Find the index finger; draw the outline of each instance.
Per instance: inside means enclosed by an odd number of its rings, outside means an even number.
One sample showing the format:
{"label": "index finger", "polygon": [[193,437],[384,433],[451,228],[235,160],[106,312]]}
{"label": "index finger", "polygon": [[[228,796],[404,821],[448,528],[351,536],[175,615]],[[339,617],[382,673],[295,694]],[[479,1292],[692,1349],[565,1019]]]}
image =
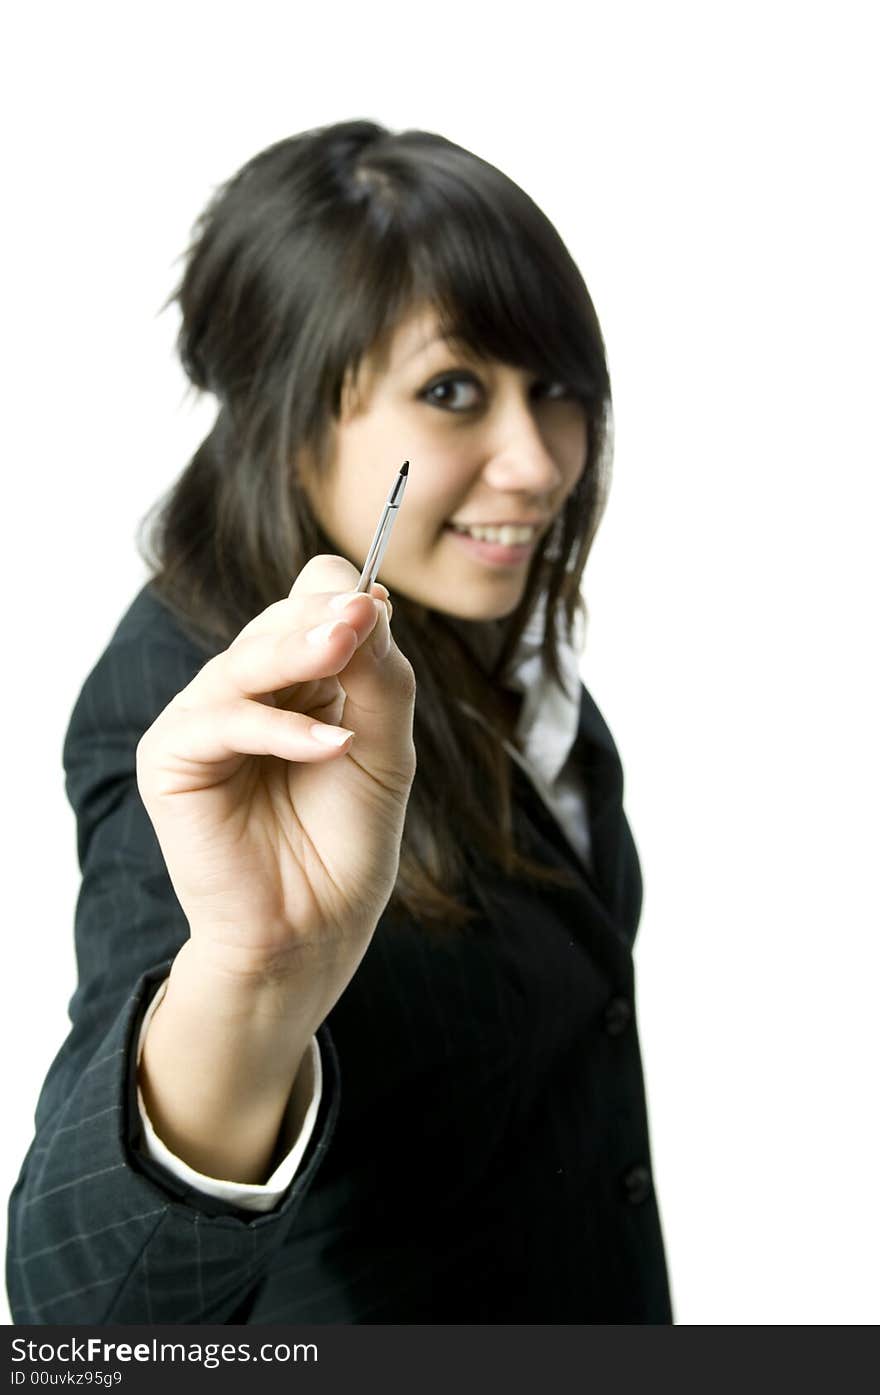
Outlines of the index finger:
{"label": "index finger", "polygon": [[[269,631],[284,631],[292,626],[300,612],[296,602],[322,595],[330,596],[355,591],[361,573],[346,559],[334,554],[320,554],[310,558],[295,579],[288,596],[272,603],[245,625],[233,642],[251,634]],[[389,592],[379,583],[375,583],[367,594],[387,601]]]}

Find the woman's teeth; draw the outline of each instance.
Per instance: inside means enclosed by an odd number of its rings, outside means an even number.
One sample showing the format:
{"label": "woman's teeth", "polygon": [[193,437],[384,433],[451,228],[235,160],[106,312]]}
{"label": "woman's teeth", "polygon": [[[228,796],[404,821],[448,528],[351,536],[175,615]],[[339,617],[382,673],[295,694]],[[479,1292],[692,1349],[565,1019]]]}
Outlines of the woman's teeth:
{"label": "woman's teeth", "polygon": [[530,542],[537,531],[534,526],[518,526],[506,525],[499,527],[486,526],[464,527],[454,524],[450,525],[454,531],[471,536],[477,539],[499,543],[505,546],[511,546]]}

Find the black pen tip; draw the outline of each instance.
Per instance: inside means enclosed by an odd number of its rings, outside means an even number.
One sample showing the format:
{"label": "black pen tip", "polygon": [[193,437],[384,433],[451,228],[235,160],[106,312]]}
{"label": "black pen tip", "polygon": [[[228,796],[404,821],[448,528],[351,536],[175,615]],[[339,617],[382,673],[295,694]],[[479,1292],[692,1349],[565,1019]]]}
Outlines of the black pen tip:
{"label": "black pen tip", "polygon": [[410,461],[406,460],[398,473],[402,476],[407,476],[409,468],[409,462]]}

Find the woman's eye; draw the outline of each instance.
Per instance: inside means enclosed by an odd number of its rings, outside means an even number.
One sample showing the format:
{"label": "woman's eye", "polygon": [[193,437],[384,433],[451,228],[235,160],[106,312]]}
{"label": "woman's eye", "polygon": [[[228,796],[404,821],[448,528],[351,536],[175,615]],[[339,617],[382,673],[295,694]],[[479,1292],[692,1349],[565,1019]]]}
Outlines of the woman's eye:
{"label": "woman's eye", "polygon": [[565,399],[573,396],[572,390],[566,383],[558,382],[540,383],[536,386],[542,395],[551,399]]}
{"label": "woman's eye", "polygon": [[[477,380],[468,375],[457,374],[439,380],[429,386],[422,395],[432,405],[458,412],[470,410],[478,405],[482,396],[482,390]],[[563,381],[537,382],[532,390],[536,397],[552,400],[566,400],[572,398],[573,393],[570,387]]]}
{"label": "woman's eye", "polygon": [[[477,401],[478,385],[472,378],[460,375],[439,380],[426,389],[423,395],[427,401],[433,405],[454,410],[465,410],[476,405]],[[464,394],[456,390],[465,389]]]}

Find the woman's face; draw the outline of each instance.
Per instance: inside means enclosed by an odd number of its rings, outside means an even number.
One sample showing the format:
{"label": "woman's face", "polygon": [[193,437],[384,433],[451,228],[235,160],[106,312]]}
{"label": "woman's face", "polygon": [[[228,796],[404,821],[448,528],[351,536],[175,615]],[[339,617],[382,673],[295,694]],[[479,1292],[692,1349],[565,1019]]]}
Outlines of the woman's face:
{"label": "woman's face", "polygon": [[[404,459],[410,462],[406,493],[377,577],[391,590],[431,609],[471,620],[496,620],[513,612],[520,600],[537,543],[549,529],[585,466],[587,427],[584,407],[567,394],[566,384],[539,382],[526,372],[494,361],[476,360],[438,340],[434,311],[417,310],[396,327],[383,362],[375,355],[362,366],[359,383],[346,387],[329,470],[306,487],[319,521],[340,553],[362,567],[390,487]],[[455,533],[451,524],[486,527],[535,525],[526,543],[508,533],[493,542]]]}

